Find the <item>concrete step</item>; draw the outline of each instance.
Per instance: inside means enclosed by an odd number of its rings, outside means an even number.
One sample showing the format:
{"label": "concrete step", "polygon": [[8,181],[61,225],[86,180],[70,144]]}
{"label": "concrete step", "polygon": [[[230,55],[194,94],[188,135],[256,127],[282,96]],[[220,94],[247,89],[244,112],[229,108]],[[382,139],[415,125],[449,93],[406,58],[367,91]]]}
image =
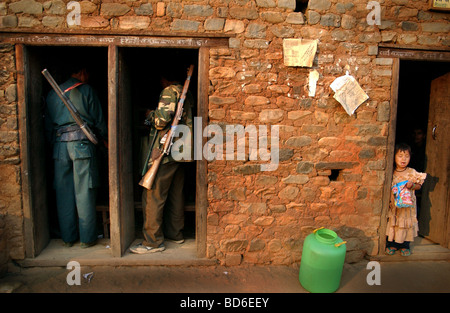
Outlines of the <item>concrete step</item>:
{"label": "concrete step", "polygon": [[416,237],[415,241],[410,245],[411,249],[411,255],[407,257],[401,256],[400,252],[397,252],[393,255],[379,254],[381,255],[366,257],[370,260],[385,262],[413,261],[450,261],[450,250],[443,247],[425,238],[421,237]]}
{"label": "concrete step", "polygon": [[[66,267],[68,262],[72,261],[76,261],[82,266],[140,266],[157,265],[172,266],[176,265],[189,266],[199,266],[218,265],[215,259],[198,258],[196,255],[196,246],[195,239],[188,239],[182,244],[178,244],[171,242],[165,242],[166,249],[162,252],[158,252],[140,255],[132,253],[128,251],[121,257],[113,257],[109,245],[109,239],[101,239],[95,246],[84,249],[81,249],[78,242],[71,248],[63,247],[63,242],[58,239],[53,239],[38,257],[15,261],[22,267]],[[132,245],[137,244],[143,240],[136,240]]]}

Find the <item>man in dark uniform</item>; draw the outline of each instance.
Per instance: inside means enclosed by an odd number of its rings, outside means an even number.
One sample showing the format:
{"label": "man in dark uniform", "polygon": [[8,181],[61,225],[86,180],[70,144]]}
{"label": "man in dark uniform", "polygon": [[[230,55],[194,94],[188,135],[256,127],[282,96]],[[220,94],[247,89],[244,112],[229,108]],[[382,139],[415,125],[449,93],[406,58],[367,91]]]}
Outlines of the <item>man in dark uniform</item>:
{"label": "man in dark uniform", "polygon": [[[183,194],[184,178],[184,168],[180,162],[193,161],[192,155],[185,159],[174,159],[173,155],[170,153],[163,158],[151,190],[144,189],[142,199],[144,222],[143,232],[144,242],[130,248],[131,252],[141,254],[156,252],[165,250],[164,240],[168,239],[180,244],[184,242],[182,231],[184,227],[184,198]],[[143,176],[151,166],[155,155],[162,151],[163,144],[177,109],[178,102],[182,94],[183,87],[175,75],[176,69],[167,69],[166,73],[161,79],[161,83],[164,88],[160,95],[157,109],[148,113],[146,119],[146,124],[150,125],[149,148],[142,173]],[[189,91],[184,102],[182,119],[179,124],[183,124],[189,127],[190,134],[185,134],[177,140],[185,140],[181,147],[185,149],[191,149],[192,139],[187,139],[192,133],[192,113],[193,99]]]}
{"label": "man in dark uniform", "polygon": [[[47,136],[53,142],[54,176],[54,187],[56,191],[56,201],[58,218],[62,239],[66,246],[70,247],[77,241],[79,233],[80,245],[83,249],[96,244],[97,237],[96,212],[96,204],[97,188],[99,183],[97,158],[95,145],[90,142],[72,117],[69,111],[53,89],[47,96],[46,121]],[[98,96],[91,86],[87,84],[89,75],[85,67],[74,65],[69,79],[59,86],[71,101],[78,111],[82,118],[92,129],[96,128],[103,138],[107,138],[107,128]]]}

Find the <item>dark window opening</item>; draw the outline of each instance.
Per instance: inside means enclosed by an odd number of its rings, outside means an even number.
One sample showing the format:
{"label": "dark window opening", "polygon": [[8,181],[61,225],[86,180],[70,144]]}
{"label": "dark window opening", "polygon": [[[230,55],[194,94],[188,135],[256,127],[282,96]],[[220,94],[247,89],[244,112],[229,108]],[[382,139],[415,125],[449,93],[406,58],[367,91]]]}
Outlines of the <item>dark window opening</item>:
{"label": "dark window opening", "polygon": [[296,0],[296,4],[294,12],[300,12],[305,13],[308,6],[308,0]]}
{"label": "dark window opening", "polygon": [[331,173],[329,176],[330,181],[337,181],[340,175],[341,170],[339,169],[333,169],[332,168]]}

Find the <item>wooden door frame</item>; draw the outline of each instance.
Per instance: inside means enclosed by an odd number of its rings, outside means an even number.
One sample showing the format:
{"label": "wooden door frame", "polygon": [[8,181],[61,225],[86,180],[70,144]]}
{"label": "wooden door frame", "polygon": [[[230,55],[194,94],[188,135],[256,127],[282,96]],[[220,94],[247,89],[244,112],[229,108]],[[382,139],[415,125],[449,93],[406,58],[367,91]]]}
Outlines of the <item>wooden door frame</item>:
{"label": "wooden door frame", "polygon": [[121,257],[134,239],[134,201],[132,195],[133,186],[129,187],[133,180],[127,173],[129,173],[130,162],[123,162],[123,160],[131,160],[131,141],[127,137],[130,132],[125,130],[130,124],[130,115],[127,110],[123,92],[120,87],[121,85],[121,64],[119,49],[118,45],[110,45],[108,48],[108,148],[109,170],[109,198],[111,246],[113,257]]}
{"label": "wooden door frame", "polygon": [[397,120],[398,98],[400,71],[400,60],[427,61],[435,61],[450,62],[450,49],[433,49],[394,45],[380,45],[378,51],[378,57],[385,58],[393,58],[390,105],[390,120],[386,154],[386,160],[385,181],[383,188],[381,217],[380,218],[379,245],[378,255],[383,255],[386,247],[386,239],[387,215],[389,207],[390,195],[390,188],[392,181],[392,175],[388,174],[393,172],[394,156],[396,132]]}
{"label": "wooden door frame", "polygon": [[28,101],[26,95],[28,80],[27,76],[25,73],[27,66],[27,52],[26,47],[22,44],[15,44],[15,54],[17,74],[17,88],[18,110],[19,142],[20,146],[22,198],[23,218],[24,218],[25,256],[28,257],[35,257],[38,252],[35,247],[34,218],[32,190],[31,186],[32,184],[29,172],[31,168],[30,159],[30,154],[28,140],[30,128],[27,118],[28,108],[27,110]]}
{"label": "wooden door frame", "polygon": [[[208,206],[207,191],[207,163],[203,156],[201,160],[197,161],[196,168],[196,234],[197,256],[198,258],[202,258],[206,257],[207,220],[207,210]],[[208,110],[209,98],[208,94],[209,86],[209,48],[205,47],[201,47],[199,50],[198,61],[198,83],[197,116],[202,118],[202,132],[206,127],[208,120]],[[205,137],[201,136],[202,147],[205,145],[206,141]],[[194,144],[197,142],[195,139]]]}
{"label": "wooden door frame", "polygon": [[[429,117],[428,115],[426,146],[426,155],[436,155],[436,157],[427,158],[427,171],[430,165],[430,171],[426,173],[429,180],[424,189],[422,195],[426,195],[426,197],[422,196],[429,204],[422,204],[421,212],[425,212],[425,218],[419,219],[419,230],[423,229],[422,235],[426,238],[450,250],[450,191],[448,178],[445,174],[450,171],[449,165],[448,152],[445,148],[447,143],[446,131],[438,128],[437,137],[434,136],[433,125],[441,127],[447,121],[440,120],[450,114],[439,111],[442,103],[446,104],[445,100],[441,98],[436,99],[436,95],[441,95],[441,90],[447,86],[446,83],[436,86],[439,80],[447,79],[447,84],[450,79],[450,72],[443,72],[431,79],[430,84]],[[445,166],[440,163],[447,163]],[[437,178],[432,176],[437,174]],[[437,154],[443,154],[438,157]],[[443,201],[441,204],[437,201]],[[433,181],[437,183],[435,186]],[[444,105],[444,112],[446,108]]]}
{"label": "wooden door frame", "polygon": [[[108,109],[109,171],[111,245],[113,257],[122,257],[132,240],[128,232],[124,237],[124,229],[127,223],[123,215],[125,209],[130,207],[130,203],[124,201],[121,195],[123,190],[120,161],[123,156],[120,152],[123,143],[120,139],[119,111],[118,72],[118,47],[134,47],[192,49],[198,49],[198,93],[197,104],[198,116],[202,118],[202,130],[206,126],[208,121],[209,55],[210,47],[228,47],[228,37],[199,38],[193,37],[164,37],[141,35],[128,36],[121,34],[68,34],[2,33],[0,37],[0,41],[15,44],[18,75],[17,79],[20,151],[21,157],[22,190],[24,217],[24,237],[26,244],[26,257],[37,257],[34,246],[35,238],[35,232],[33,218],[33,195],[31,191],[32,179],[30,171],[30,153],[27,138],[30,130],[27,123],[28,112],[27,107],[27,75],[24,71],[26,46],[96,46],[108,48]],[[207,163],[203,156],[201,160],[196,161],[196,241],[198,258],[206,257],[206,241],[207,227],[206,220],[208,203],[207,196]],[[202,135],[202,147],[206,140]]]}
{"label": "wooden door frame", "polygon": [[18,119],[19,133],[19,139],[21,166],[21,180],[22,186],[21,191],[23,211],[23,216],[25,252],[25,257],[36,257],[47,245],[50,239],[50,232],[48,218],[48,204],[47,193],[40,193],[42,186],[47,186],[45,170],[45,155],[41,155],[45,149],[45,144],[44,133],[35,133],[33,128],[43,122],[39,104],[41,97],[35,94],[37,90],[34,86],[42,77],[38,77],[36,81],[29,78],[36,70],[34,62],[30,62],[31,55],[25,45],[18,43],[15,47],[16,58],[17,80]]}
{"label": "wooden door frame", "polygon": [[378,255],[383,254],[386,247],[386,238],[387,216],[389,207],[390,195],[390,188],[392,181],[392,175],[389,174],[393,172],[394,155],[396,132],[398,99],[399,80],[400,66],[400,61],[398,58],[394,58],[393,60],[390,105],[390,123],[387,144],[386,159],[385,182],[383,188],[382,207],[380,225],[379,248]]}

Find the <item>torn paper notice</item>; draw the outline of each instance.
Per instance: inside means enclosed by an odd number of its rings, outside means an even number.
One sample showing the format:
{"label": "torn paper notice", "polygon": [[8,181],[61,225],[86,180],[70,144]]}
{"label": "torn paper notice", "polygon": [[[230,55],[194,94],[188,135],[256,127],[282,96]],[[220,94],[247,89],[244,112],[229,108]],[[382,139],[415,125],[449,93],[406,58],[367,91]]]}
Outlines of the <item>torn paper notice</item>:
{"label": "torn paper notice", "polygon": [[369,98],[368,96],[353,77],[347,73],[346,75],[339,77],[334,80],[330,86],[335,93],[334,97],[343,107],[348,114],[352,115],[357,108],[365,101]]}
{"label": "torn paper notice", "polygon": [[307,94],[311,97],[314,97],[315,95],[316,89],[316,85],[319,78],[319,74],[316,69],[312,71],[310,71],[309,76],[309,94]]}
{"label": "torn paper notice", "polygon": [[284,39],[283,42],[284,66],[289,66],[312,67],[314,58],[317,50],[317,40],[303,39]]}

